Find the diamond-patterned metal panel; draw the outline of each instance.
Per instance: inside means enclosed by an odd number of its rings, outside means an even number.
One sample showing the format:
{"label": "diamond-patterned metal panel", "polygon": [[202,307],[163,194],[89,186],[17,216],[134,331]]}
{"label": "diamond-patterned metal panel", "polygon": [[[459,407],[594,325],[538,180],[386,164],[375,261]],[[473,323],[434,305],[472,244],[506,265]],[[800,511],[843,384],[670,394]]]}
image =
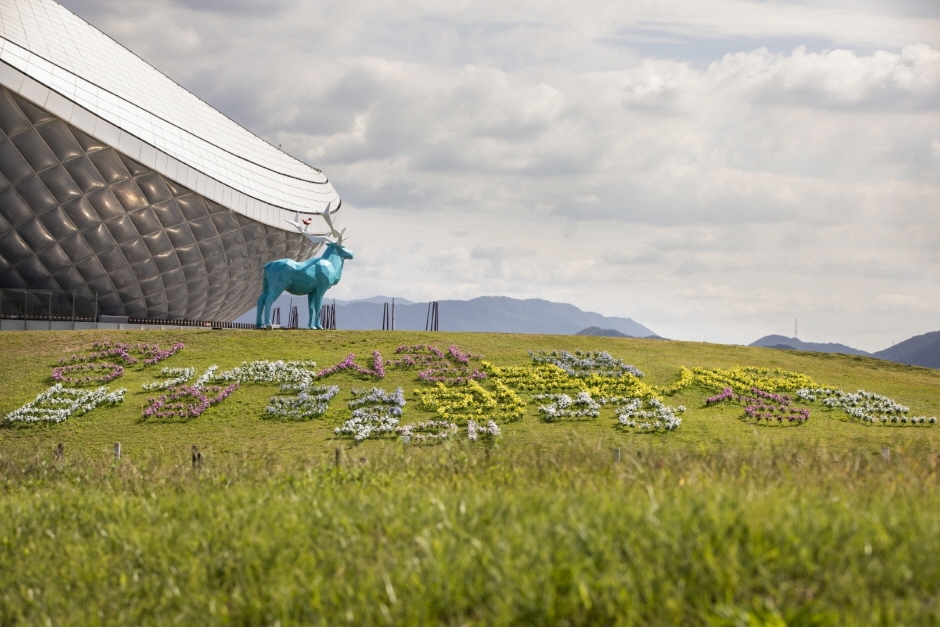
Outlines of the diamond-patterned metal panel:
{"label": "diamond-patterned metal panel", "polygon": [[260,292],[263,263],[280,258],[307,259],[316,249],[305,237],[264,225],[203,197],[92,138],[5,88],[0,88],[0,288],[25,288],[71,290],[84,286],[98,293],[99,313],[137,317],[230,320],[250,309]]}

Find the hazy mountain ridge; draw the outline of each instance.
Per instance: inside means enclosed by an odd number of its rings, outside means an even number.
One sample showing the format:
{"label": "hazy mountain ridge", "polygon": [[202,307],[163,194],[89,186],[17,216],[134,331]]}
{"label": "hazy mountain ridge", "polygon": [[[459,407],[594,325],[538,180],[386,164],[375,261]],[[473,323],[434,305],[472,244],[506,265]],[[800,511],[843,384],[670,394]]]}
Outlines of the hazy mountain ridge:
{"label": "hazy mountain ridge", "polygon": [[762,337],[749,345],[753,346],[775,348],[780,345],[785,345],[797,350],[813,352],[835,353],[868,356],[872,356],[870,353],[838,343],[825,343],[805,342],[798,339],[775,334]]}
{"label": "hazy mountain ridge", "polygon": [[592,326],[577,332],[575,335],[609,337],[632,337],[614,329],[603,329],[596,326]]}
{"label": "hazy mountain ridge", "polygon": [[790,338],[780,335],[770,335],[763,337],[750,345],[756,346],[781,349],[785,347],[812,352],[837,353],[867,356],[903,364],[920,366],[929,368],[940,369],[940,331],[935,331],[910,338],[891,347],[874,353],[870,353],[841,344],[835,343],[822,343],[804,342],[796,338]]}
{"label": "hazy mountain ridge", "polygon": [[[569,335],[591,326],[615,330],[632,337],[645,337],[656,335],[651,329],[629,318],[609,317],[593,312],[586,312],[571,304],[557,303],[540,299],[519,299],[497,296],[485,296],[467,300],[439,300],[439,327],[441,331],[457,331]],[[391,298],[373,297],[368,299],[348,301],[337,300],[337,329],[365,330],[382,328],[383,303],[391,302]],[[418,303],[396,298],[395,317],[397,330],[424,330],[427,321],[428,303]],[[282,294],[274,304],[281,309],[281,324],[287,324],[291,302],[298,307],[300,326],[307,326],[307,298]],[[254,308],[238,318],[238,322],[254,323],[256,314]],[[327,298],[323,304],[332,304],[334,300]]]}
{"label": "hazy mountain ridge", "polygon": [[935,331],[913,337],[888,348],[872,354],[876,357],[890,361],[912,365],[916,365],[931,368],[940,369],[940,331]]}

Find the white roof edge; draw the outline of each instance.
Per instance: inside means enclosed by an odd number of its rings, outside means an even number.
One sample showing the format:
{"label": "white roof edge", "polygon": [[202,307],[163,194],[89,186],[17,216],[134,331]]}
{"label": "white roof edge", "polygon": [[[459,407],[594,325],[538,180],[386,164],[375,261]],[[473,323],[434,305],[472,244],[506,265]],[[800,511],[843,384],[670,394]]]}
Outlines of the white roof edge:
{"label": "white roof edge", "polygon": [[[254,197],[217,180],[196,168],[182,163],[171,155],[114,126],[110,122],[91,112],[1,60],[0,61],[0,84],[60,118],[85,133],[179,184],[235,212],[267,225],[284,230],[293,231],[285,226],[286,220],[294,220],[297,213],[318,213],[315,209],[298,210],[285,208]],[[187,182],[186,171],[194,171],[197,183],[193,186]],[[342,201],[334,191],[335,205],[331,205],[331,214],[339,209]],[[118,132],[118,142],[106,135]],[[137,147],[136,154],[126,149],[134,145],[135,140]],[[134,141],[122,140],[125,136]]]}

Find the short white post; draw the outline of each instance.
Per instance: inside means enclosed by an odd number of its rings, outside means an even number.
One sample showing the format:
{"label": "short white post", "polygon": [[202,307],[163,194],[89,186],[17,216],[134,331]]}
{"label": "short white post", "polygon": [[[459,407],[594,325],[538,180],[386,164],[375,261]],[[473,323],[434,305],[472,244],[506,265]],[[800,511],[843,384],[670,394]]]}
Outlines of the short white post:
{"label": "short white post", "polygon": [[121,443],[117,441],[114,445],[113,450],[115,459],[120,459],[121,455]]}

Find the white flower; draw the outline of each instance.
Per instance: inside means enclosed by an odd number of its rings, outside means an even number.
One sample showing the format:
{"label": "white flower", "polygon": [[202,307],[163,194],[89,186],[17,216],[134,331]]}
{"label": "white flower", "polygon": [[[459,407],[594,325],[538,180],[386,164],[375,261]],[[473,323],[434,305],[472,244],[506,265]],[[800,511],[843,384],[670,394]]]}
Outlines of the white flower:
{"label": "white flower", "polygon": [[187,382],[195,375],[195,368],[187,367],[181,368],[162,368],[161,376],[170,378],[166,380],[147,383],[142,385],[142,389],[147,390],[152,390],[167,389]]}
{"label": "white flower", "polygon": [[561,418],[595,417],[599,416],[600,405],[587,392],[581,391],[573,399],[566,394],[542,394],[532,397],[537,401],[549,400],[550,404],[539,406],[539,412],[543,414],[542,419],[548,422]]}
{"label": "white flower", "polygon": [[[906,415],[910,410],[908,406],[904,406],[884,396],[863,390],[859,390],[853,394],[830,388],[805,388],[797,391],[795,395],[805,401],[811,402],[819,400],[828,408],[841,408],[847,415],[864,422],[873,423],[880,419],[883,425],[889,422],[906,424],[909,420]],[[910,418],[911,424],[920,424],[927,420],[925,416]]]}
{"label": "white flower", "polygon": [[104,404],[115,404],[123,402],[126,389],[121,388],[111,392],[104,386],[91,390],[63,387],[61,383],[57,383],[37,396],[35,400],[8,414],[4,420],[11,422],[61,422],[73,416],[77,416],[87,413]]}
{"label": "white flower", "polygon": [[348,407],[354,410],[351,418],[346,420],[343,425],[333,430],[336,434],[352,435],[357,442],[375,435],[395,432],[398,428],[402,409],[406,403],[402,387],[391,393],[376,387],[368,390],[353,389],[352,394],[354,398],[348,402]]}
{"label": "white flower", "polygon": [[267,408],[267,412],[276,416],[297,419],[308,419],[322,416],[329,408],[329,401],[339,393],[339,387],[334,385],[326,386],[300,383],[302,384],[288,384],[281,387],[281,392],[298,391],[297,395],[293,397],[285,396],[272,397]]}

